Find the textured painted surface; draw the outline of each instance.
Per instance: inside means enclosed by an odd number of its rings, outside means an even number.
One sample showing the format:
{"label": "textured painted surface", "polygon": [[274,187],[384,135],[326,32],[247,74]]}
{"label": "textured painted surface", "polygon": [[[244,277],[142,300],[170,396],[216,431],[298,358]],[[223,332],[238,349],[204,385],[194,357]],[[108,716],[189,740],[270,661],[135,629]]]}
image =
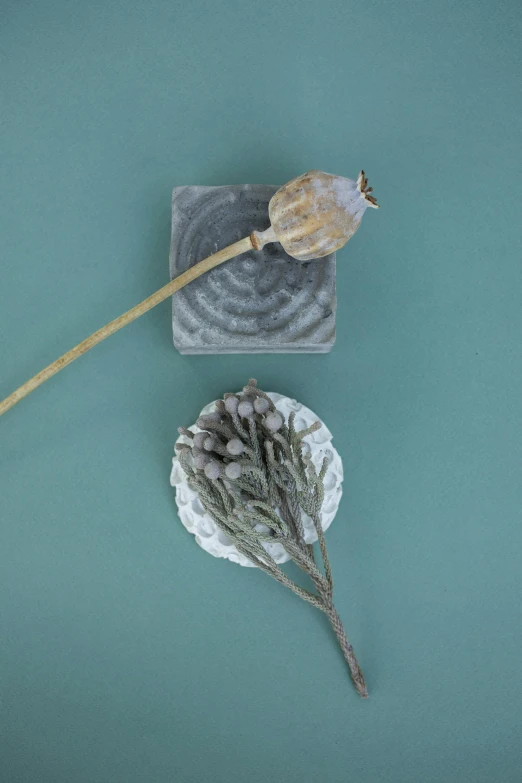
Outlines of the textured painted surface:
{"label": "textured painted surface", "polygon": [[[299,0],[110,0],[2,0],[0,16],[0,395],[6,394],[81,339],[167,283],[172,189],[179,184],[284,183],[312,167],[353,178],[361,166],[367,172],[382,209],[366,213],[356,234],[337,255],[337,341],[330,354],[182,356],[172,346],[171,302],[166,302],[67,368],[0,420],[0,781],[11,783],[520,783],[522,764],[522,415],[521,46],[519,0]],[[202,406],[251,377],[317,411],[334,434],[345,472],[340,510],[327,535],[337,605],[368,681],[370,697],[364,704],[353,690],[325,618],[265,575],[211,557],[197,547],[177,517],[169,471],[177,425],[194,421]]]}
{"label": "textured painted surface", "polygon": [[[186,354],[328,352],[335,341],[335,253],[318,261],[299,262],[289,257],[279,243],[269,243],[260,251],[248,252],[212,270],[188,285],[172,297],[173,329],[174,344],[179,351]],[[175,277],[200,260],[248,235],[254,230],[263,231],[269,226],[268,203],[278,188],[264,185],[238,185],[226,187],[178,187],[173,191],[170,263],[170,277]]]}
{"label": "textured painted surface", "polygon": [[[176,502],[181,521],[188,531],[194,535],[197,543],[206,551],[216,557],[225,558],[244,567],[253,567],[253,564],[247,557],[240,553],[232,542],[218,527],[210,515],[206,512],[194,490],[189,486],[186,475],[179,464],[179,460],[176,455],[173,460],[170,482],[175,489]],[[326,531],[336,515],[342,494],[343,467],[341,457],[332,443],[332,434],[322,421],[322,427],[305,439],[304,452],[310,454],[313,465],[319,472],[324,457],[328,459],[328,466],[324,481],[325,496],[321,511],[321,527]],[[279,394],[268,392],[286,422],[291,411],[295,413],[297,430],[304,429],[320,419],[317,415],[301,403]],[[317,541],[317,534],[311,517],[302,511],[302,519],[306,543],[313,543]],[[279,564],[289,561],[289,557],[281,544],[263,544],[274,560]],[[215,411],[215,403],[211,402],[200,412],[200,416]],[[196,424],[188,428],[193,432],[200,431]],[[181,436],[177,442],[189,442],[188,438]]]}

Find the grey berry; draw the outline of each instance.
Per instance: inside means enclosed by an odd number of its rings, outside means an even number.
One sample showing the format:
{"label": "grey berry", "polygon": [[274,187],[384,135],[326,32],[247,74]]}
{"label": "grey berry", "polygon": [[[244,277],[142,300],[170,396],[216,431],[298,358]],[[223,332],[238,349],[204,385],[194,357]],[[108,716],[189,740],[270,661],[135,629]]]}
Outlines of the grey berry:
{"label": "grey berry", "polygon": [[246,400],[244,400],[239,403],[238,408],[238,412],[239,416],[245,418],[253,415],[254,408],[251,402]]}
{"label": "grey berry", "polygon": [[207,432],[199,432],[194,435],[194,441],[193,439],[194,446],[200,449],[204,448],[204,444],[205,440],[209,437]]}
{"label": "grey berry", "polygon": [[194,466],[198,469],[204,469],[208,463],[212,460],[211,456],[208,453],[199,451],[195,454],[193,450],[193,456]]}
{"label": "grey berry", "polygon": [[263,414],[267,412],[269,408],[269,402],[265,399],[261,397],[257,397],[254,401],[253,405],[255,410],[259,414]]}
{"label": "grey berry", "polygon": [[237,398],[238,397],[232,396],[227,398],[225,401],[225,407],[227,411],[228,412],[232,414],[233,413],[237,412],[239,402]]}
{"label": "grey berry", "polygon": [[203,448],[207,451],[209,452],[215,449],[215,448],[217,444],[217,439],[213,436],[207,436],[203,444]]}
{"label": "grey berry", "polygon": [[273,432],[277,431],[281,428],[283,424],[283,420],[281,416],[278,412],[270,412],[265,418],[265,424],[268,429]]}
{"label": "grey berry", "polygon": [[232,455],[237,456],[241,455],[244,451],[244,445],[242,441],[238,438],[233,438],[228,442],[226,447],[228,452]]}
{"label": "grey berry", "polygon": [[211,460],[205,467],[204,470],[205,474],[209,479],[213,480],[218,479],[221,475],[222,471],[222,467],[220,463],[215,460]]}
{"label": "grey berry", "polygon": [[239,478],[242,472],[241,464],[232,462],[226,466],[225,471],[227,478],[234,480]]}

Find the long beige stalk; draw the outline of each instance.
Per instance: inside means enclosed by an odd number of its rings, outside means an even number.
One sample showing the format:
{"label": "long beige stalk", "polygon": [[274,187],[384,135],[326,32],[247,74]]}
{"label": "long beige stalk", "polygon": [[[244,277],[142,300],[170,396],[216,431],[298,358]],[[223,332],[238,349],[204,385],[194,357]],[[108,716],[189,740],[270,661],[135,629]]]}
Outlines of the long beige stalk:
{"label": "long beige stalk", "polygon": [[244,238],[212,255],[193,266],[139,304],[118,317],[97,331],[63,355],[25,383],[0,403],[0,416],[40,385],[103,340],[139,317],[201,275],[226,261],[252,249],[259,250],[268,241],[274,241],[268,231],[264,233],[253,232],[249,237]]}
{"label": "long beige stalk", "polygon": [[324,257],[342,247],[357,230],[365,210],[369,206],[377,208],[376,199],[370,195],[372,188],[368,188],[368,181],[363,170],[356,181],[314,170],[290,181],[275,193],[269,204],[270,227],[264,232],[254,231],[251,235],[212,255],[194,266],[141,303],[93,334],[40,372],[0,403],[0,416],[44,382],[98,343],[140,316],[196,278],[223,262],[252,249],[259,250],[269,242],[280,242],[287,253],[295,259],[303,261]]}

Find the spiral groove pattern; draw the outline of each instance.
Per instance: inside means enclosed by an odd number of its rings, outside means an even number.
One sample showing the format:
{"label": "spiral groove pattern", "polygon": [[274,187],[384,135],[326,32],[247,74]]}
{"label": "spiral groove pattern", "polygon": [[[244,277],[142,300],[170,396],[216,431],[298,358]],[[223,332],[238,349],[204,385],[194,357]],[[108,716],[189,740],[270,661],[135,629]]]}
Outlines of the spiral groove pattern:
{"label": "spiral groove pattern", "polygon": [[[279,243],[270,243],[260,251],[251,251],[227,262],[195,280],[173,296],[173,335],[175,347],[184,354],[247,353],[328,352],[335,341],[335,253],[315,261],[299,262],[287,255]],[[172,203],[172,230],[170,260],[170,277],[175,277],[202,259],[250,234],[254,230],[262,231],[269,227],[268,204],[277,187],[262,185],[237,185],[217,187],[190,186],[174,188]]]}

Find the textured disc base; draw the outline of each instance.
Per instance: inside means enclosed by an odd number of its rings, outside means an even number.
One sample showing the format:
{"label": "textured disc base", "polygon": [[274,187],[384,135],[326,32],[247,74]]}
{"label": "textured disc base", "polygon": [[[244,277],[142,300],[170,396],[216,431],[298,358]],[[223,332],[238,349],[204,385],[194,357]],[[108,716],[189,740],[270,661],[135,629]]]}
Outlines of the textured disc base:
{"label": "textured disc base", "polygon": [[[299,262],[287,255],[279,243],[270,243],[261,251],[251,251],[231,260],[203,275],[173,295],[173,335],[175,347],[183,354],[329,352],[335,342],[335,253],[315,261]],[[170,256],[170,273],[171,279],[206,257],[248,235],[254,230],[262,231],[269,227],[268,204],[277,187],[263,185],[236,185],[220,187],[189,186],[174,188],[172,202],[172,232]]]}
{"label": "textured disc base", "polygon": [[[255,567],[249,559],[238,551],[230,539],[219,529],[211,516],[206,512],[194,490],[189,486],[186,475],[180,465],[178,457],[174,455],[170,480],[171,484],[176,490],[176,502],[180,519],[188,531],[193,534],[198,545],[214,557],[225,558],[242,566]],[[342,494],[343,468],[341,458],[332,443],[332,434],[322,421],[321,428],[304,439],[304,449],[309,455],[316,470],[320,470],[324,458],[326,457],[328,465],[324,480],[325,497],[320,513],[322,530],[327,530],[336,515]],[[304,429],[320,419],[310,409],[290,398],[276,393],[268,393],[278,410],[286,421],[291,412],[295,413],[295,425],[297,430]],[[279,544],[266,543],[262,545],[278,564],[286,562],[290,559],[284,548]],[[311,544],[317,540],[317,534],[312,519],[303,512],[302,517],[305,542]],[[201,410],[200,416],[210,413],[216,409],[214,401]],[[195,424],[189,428],[192,432],[198,432],[199,428]],[[189,442],[185,436],[180,436],[177,442]]]}

